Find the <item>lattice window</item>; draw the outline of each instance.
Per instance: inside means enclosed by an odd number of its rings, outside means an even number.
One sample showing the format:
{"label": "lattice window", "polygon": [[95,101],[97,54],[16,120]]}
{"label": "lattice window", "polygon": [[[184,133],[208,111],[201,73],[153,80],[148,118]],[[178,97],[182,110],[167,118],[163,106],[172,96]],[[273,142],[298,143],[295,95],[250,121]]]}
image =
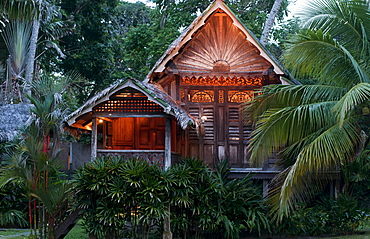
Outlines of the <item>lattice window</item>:
{"label": "lattice window", "polygon": [[236,103],[240,103],[248,101],[252,99],[254,94],[253,91],[228,91],[228,101],[231,102]]}
{"label": "lattice window", "polygon": [[163,108],[157,104],[145,98],[142,98],[136,97],[134,98],[130,98],[132,99],[127,98],[120,100],[110,100],[106,102],[99,105],[95,108],[95,112],[163,112]]}
{"label": "lattice window", "polygon": [[190,90],[189,93],[188,97],[190,102],[201,103],[206,103],[213,102],[214,100],[214,91],[208,90],[203,91],[199,90]]}

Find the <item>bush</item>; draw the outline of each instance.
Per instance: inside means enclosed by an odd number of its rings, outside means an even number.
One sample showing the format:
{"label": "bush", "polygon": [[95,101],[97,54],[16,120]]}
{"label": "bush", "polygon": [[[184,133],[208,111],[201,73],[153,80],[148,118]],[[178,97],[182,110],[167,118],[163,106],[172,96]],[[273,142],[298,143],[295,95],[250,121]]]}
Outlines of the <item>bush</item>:
{"label": "bush", "polygon": [[314,207],[307,207],[301,203],[298,207],[290,216],[284,219],[282,223],[278,226],[277,231],[291,236],[314,236],[324,234],[349,234],[354,232],[361,228],[369,219],[369,214],[368,209],[360,207],[354,198],[350,198],[340,195],[339,199],[327,198],[322,198]]}
{"label": "bush", "polygon": [[159,234],[163,232],[163,223],[165,218],[170,215],[172,231],[175,237],[188,237],[239,238],[240,228],[245,228],[251,231],[256,230],[260,231],[268,227],[268,221],[265,215],[267,211],[262,202],[261,194],[252,184],[250,177],[232,180],[227,178],[228,172],[227,161],[223,161],[214,172],[197,159],[184,159],[178,164],[163,172],[157,165],[150,165],[146,162],[137,159],[125,160],[120,157],[101,157],[80,169],[76,175],[76,206],[85,210],[83,214],[84,225],[88,232],[93,234],[100,238],[120,238],[124,237],[139,238],[159,238]]}
{"label": "bush", "polygon": [[[228,162],[225,160],[220,162],[216,167],[216,173],[211,170],[199,160],[189,158],[183,160],[171,169],[172,177],[178,178],[173,182],[182,182],[182,184],[172,184],[173,193],[174,193],[171,210],[171,227],[173,228],[174,236],[185,238],[189,236],[192,237],[206,236],[212,238],[239,238],[241,228],[246,228],[249,232],[254,230],[261,231],[269,228],[269,224],[266,215],[267,211],[262,201],[262,193],[253,185],[249,176],[241,179],[230,179],[227,177],[229,173]],[[177,200],[182,197],[182,201]]]}
{"label": "bush", "polygon": [[156,221],[162,219],[165,215],[165,183],[162,171],[155,165],[149,165],[147,162],[135,159],[131,160],[125,160],[120,157],[101,157],[77,171],[75,182],[76,189],[76,206],[85,210],[83,216],[84,226],[89,233],[93,234],[99,238],[120,238],[129,236],[133,238],[147,238]]}
{"label": "bush", "polygon": [[28,203],[25,199],[23,195],[25,194],[24,190],[18,185],[11,182],[2,187],[0,191],[0,226],[7,227],[28,227],[27,212]]}

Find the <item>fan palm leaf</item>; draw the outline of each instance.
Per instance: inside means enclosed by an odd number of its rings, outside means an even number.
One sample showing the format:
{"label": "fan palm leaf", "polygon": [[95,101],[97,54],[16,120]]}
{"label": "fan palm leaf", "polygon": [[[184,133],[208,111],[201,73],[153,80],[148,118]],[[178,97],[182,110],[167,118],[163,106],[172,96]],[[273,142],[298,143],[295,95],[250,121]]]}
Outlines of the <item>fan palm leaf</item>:
{"label": "fan palm leaf", "polygon": [[9,52],[8,65],[11,71],[13,78],[17,79],[22,78],[22,75],[24,72],[26,64],[27,55],[29,51],[30,43],[30,38],[32,29],[29,23],[21,20],[13,21],[7,24],[2,32],[2,36]]}

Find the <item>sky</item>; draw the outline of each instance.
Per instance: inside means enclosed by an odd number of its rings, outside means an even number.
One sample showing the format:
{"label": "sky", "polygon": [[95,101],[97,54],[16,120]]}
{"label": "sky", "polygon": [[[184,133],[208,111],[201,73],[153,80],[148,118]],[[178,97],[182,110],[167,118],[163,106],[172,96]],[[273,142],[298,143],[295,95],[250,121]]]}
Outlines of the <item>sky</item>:
{"label": "sky", "polygon": [[288,7],[291,12],[292,15],[296,15],[294,14],[301,9],[309,0],[289,0],[292,2]]}
{"label": "sky", "polygon": [[[293,14],[297,10],[305,4],[305,2],[310,1],[308,0],[289,0],[293,3],[290,3],[289,9],[291,10]],[[125,0],[123,1],[131,2],[135,2],[140,1],[146,4],[147,5],[152,5],[153,3],[149,0]]]}
{"label": "sky", "polygon": [[[290,15],[295,15],[295,13],[301,9],[305,4],[305,3],[310,0],[290,0],[291,3],[290,4],[288,8],[290,11],[291,12]],[[153,4],[151,0],[125,0],[123,1],[130,2],[136,2],[140,1],[144,3],[148,6],[154,6],[154,2]]]}

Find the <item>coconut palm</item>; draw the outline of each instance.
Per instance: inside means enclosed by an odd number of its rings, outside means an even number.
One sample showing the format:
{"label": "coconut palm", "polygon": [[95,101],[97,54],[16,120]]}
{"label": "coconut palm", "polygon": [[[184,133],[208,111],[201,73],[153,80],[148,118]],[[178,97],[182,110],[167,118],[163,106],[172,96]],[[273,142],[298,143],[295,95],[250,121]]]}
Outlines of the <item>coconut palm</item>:
{"label": "coconut palm", "polygon": [[278,152],[279,164],[283,170],[271,183],[270,198],[279,219],[288,214],[294,207],[296,202],[307,199],[314,193],[314,189],[320,189],[323,179],[328,179],[331,171],[337,171],[340,165],[355,158],[368,144],[367,137],[369,133],[362,122],[363,111],[369,104],[370,95],[369,72],[369,43],[370,19],[368,19],[370,0],[312,0],[302,12],[302,20],[306,29],[291,38],[287,44],[284,56],[284,62],[296,77],[311,77],[316,79],[319,85],[268,86],[262,89],[262,93],[246,106],[246,113],[251,114],[256,123],[256,127],[252,134],[252,139],[249,147],[252,161],[262,161],[272,154]]}

